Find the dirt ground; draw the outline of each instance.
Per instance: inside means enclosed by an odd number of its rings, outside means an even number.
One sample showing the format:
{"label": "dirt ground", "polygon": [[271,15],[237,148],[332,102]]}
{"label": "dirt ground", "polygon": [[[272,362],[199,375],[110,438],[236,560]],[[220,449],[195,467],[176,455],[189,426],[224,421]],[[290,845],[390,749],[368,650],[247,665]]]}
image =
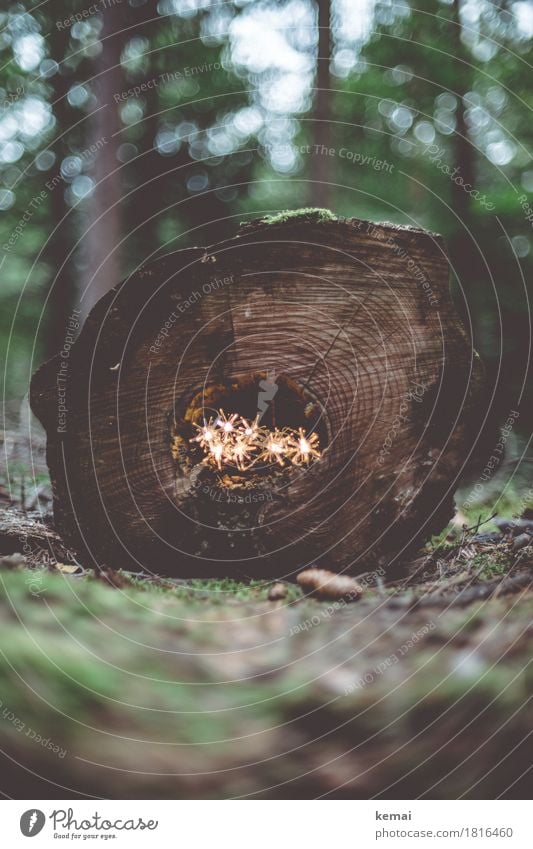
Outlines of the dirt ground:
{"label": "dirt ground", "polygon": [[[30,568],[14,556],[0,560],[0,743],[3,758],[2,791],[7,797],[190,798],[370,798],[524,798],[530,785],[532,712],[531,654],[533,595],[528,589],[530,568],[521,567],[522,587],[492,579],[446,589],[368,588],[360,601],[352,604],[305,599],[293,585],[279,601],[268,601],[269,585],[216,582],[171,583],[127,576],[76,575],[56,568]],[[467,602],[471,591],[491,596]]]}

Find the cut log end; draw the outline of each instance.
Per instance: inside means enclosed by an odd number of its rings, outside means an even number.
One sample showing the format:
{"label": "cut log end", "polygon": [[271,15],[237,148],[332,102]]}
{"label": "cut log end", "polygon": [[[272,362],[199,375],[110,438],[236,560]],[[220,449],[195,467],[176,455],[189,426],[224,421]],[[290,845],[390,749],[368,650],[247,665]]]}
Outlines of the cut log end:
{"label": "cut log end", "polygon": [[[480,385],[479,362],[453,308],[448,291],[448,266],[441,239],[421,231],[308,215],[246,225],[236,238],[212,247],[175,252],[140,270],[96,304],[70,354],[64,376],[66,416],[59,418],[57,392],[58,357],[45,365],[33,378],[30,403],[46,429],[57,526],[67,542],[87,563],[196,576],[228,575],[282,578],[315,563],[355,573],[396,562],[415,545],[444,526],[453,512],[453,493],[476,429],[474,411]],[[257,419],[265,430],[313,434],[320,451],[300,464],[247,461],[206,463],[201,444],[194,438],[199,426],[222,411],[251,423]]]}

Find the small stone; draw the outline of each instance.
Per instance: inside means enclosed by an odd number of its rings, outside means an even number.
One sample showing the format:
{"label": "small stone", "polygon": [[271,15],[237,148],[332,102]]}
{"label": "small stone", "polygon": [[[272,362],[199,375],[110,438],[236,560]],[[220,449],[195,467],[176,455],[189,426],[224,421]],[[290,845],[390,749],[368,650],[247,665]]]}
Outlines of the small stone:
{"label": "small stone", "polygon": [[272,601],[276,601],[284,599],[287,595],[287,589],[286,585],[280,582],[278,582],[273,584],[270,588],[268,592],[268,600]]}
{"label": "small stone", "polygon": [[13,553],[13,554],[0,557],[0,569],[18,569],[26,566],[26,559],[24,555],[20,553]]}
{"label": "small stone", "polygon": [[493,521],[496,526],[502,533],[509,534],[515,537],[526,532],[533,534],[533,521],[530,519],[506,518],[497,517]]}
{"label": "small stone", "polygon": [[312,568],[302,571],[296,578],[297,582],[304,592],[321,600],[337,600],[356,601],[363,595],[363,587],[352,577],[331,572],[323,569]]}
{"label": "small stone", "polygon": [[515,551],[523,548],[529,545],[533,542],[532,536],[528,533],[522,533],[514,538],[512,546],[512,550]]}

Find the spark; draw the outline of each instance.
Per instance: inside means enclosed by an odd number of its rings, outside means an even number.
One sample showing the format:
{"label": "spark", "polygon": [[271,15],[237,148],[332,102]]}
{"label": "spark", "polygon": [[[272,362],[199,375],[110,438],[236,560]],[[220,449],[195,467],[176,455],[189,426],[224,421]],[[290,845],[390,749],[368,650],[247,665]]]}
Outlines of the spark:
{"label": "spark", "polygon": [[241,418],[241,428],[243,429],[244,435],[250,439],[256,439],[260,436],[261,432],[261,428],[259,426],[259,413],[251,423],[246,418]]}
{"label": "spark", "polygon": [[237,413],[227,417],[223,410],[219,410],[219,416],[215,423],[225,434],[231,434],[235,429],[234,423],[238,417]]}
{"label": "spark", "polygon": [[242,437],[238,437],[235,443],[232,447],[232,456],[239,470],[244,470],[248,467],[247,464],[254,446],[246,439]]}
{"label": "spark", "polygon": [[209,447],[209,453],[205,459],[204,457],[204,463],[208,463],[211,462],[215,464],[219,470],[222,468],[222,464],[225,457],[225,448],[224,443],[217,438],[210,442]]}
{"label": "spark", "polygon": [[304,464],[309,464],[313,458],[320,458],[320,453],[318,446],[318,435],[314,433],[306,437],[304,430],[300,427],[298,431],[298,436],[293,445],[291,452],[291,461],[297,465]]}
{"label": "spark", "polygon": [[210,422],[207,426],[204,422],[204,426],[196,425],[195,423],[194,427],[198,429],[199,433],[189,441],[194,442],[198,442],[202,447],[207,448],[212,441],[215,437],[216,433],[214,428],[212,426]]}
{"label": "spark", "polygon": [[199,431],[190,441],[199,445],[205,452],[204,463],[221,470],[224,465],[234,465],[241,471],[248,471],[258,462],[264,462],[268,465],[307,465],[320,458],[319,437],[315,432],[307,436],[302,426],[296,430],[289,428],[276,428],[272,431],[259,425],[259,415],[253,420],[249,420],[236,414],[226,415],[223,410],[219,410],[217,417],[194,427]]}
{"label": "spark", "polygon": [[262,452],[258,459],[264,459],[269,462],[276,462],[283,467],[284,463],[284,458],[287,453],[289,446],[286,435],[281,431],[277,429],[267,435]]}

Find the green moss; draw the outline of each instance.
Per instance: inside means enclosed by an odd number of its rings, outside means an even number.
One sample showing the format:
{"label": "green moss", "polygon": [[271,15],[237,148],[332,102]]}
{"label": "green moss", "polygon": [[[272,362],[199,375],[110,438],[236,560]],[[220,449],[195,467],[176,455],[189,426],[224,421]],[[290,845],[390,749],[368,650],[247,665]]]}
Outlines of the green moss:
{"label": "green moss", "polygon": [[267,215],[260,220],[260,223],[270,225],[278,225],[290,221],[300,220],[314,223],[318,222],[335,221],[339,219],[329,210],[324,208],[314,208],[302,208],[294,210],[285,210],[278,213]]}
{"label": "green moss", "polygon": [[[127,575],[127,583],[134,589],[160,595],[189,603],[199,602],[223,605],[239,602],[258,602],[267,600],[269,590],[272,584],[268,581],[252,580],[247,582],[230,579],[191,579],[186,581],[174,582],[170,579],[162,578],[156,581],[148,581],[143,578],[139,578],[134,575]],[[301,590],[294,584],[286,584],[287,594],[285,598],[285,603],[301,597]],[[126,586],[125,592],[130,592]],[[127,573],[120,573],[125,577]]]}
{"label": "green moss", "polygon": [[511,565],[509,553],[505,554],[499,551],[495,551],[489,554],[485,553],[479,554],[474,557],[470,566],[470,570],[481,580],[489,580],[493,578],[505,575],[509,570]]}

